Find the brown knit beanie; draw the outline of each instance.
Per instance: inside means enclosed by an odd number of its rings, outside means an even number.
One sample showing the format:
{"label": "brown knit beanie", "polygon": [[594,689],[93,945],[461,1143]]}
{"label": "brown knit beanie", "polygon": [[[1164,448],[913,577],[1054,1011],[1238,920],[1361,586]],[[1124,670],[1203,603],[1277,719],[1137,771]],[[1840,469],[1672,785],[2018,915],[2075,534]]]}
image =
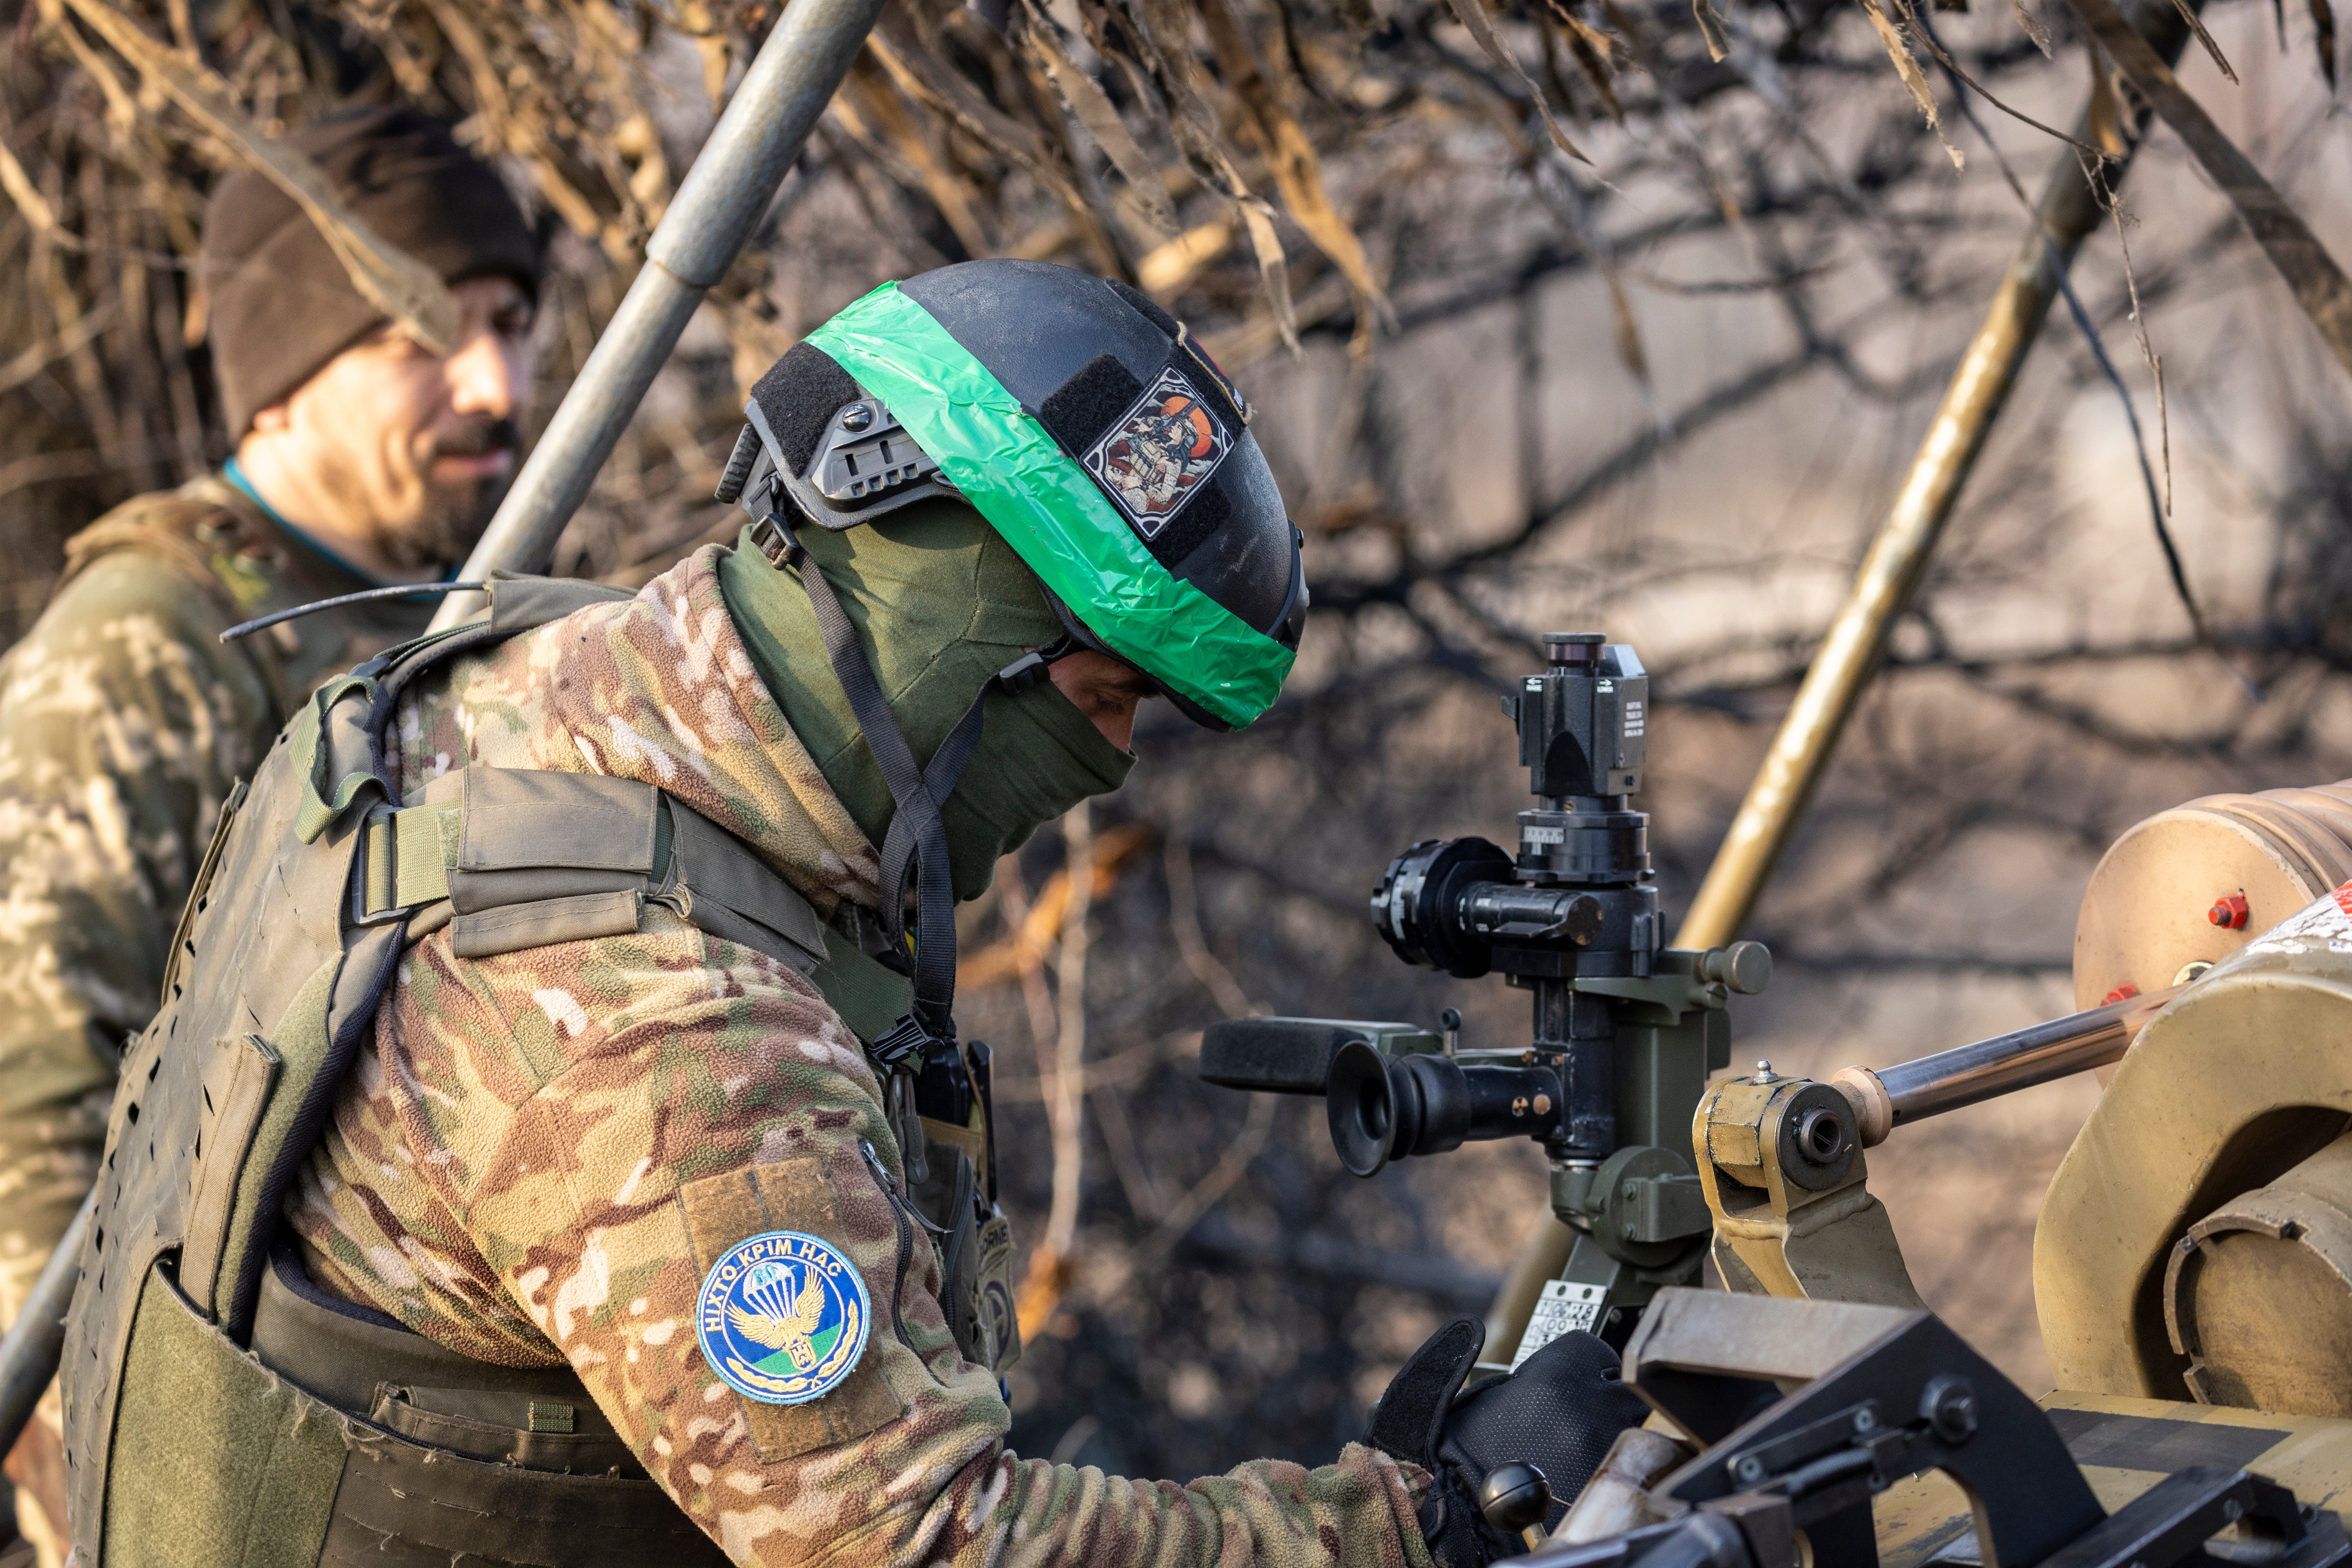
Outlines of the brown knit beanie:
{"label": "brown knit beanie", "polygon": [[[209,299],[207,331],[231,440],[241,438],[257,411],[278,402],[385,318],[358,292],[316,226],[272,180],[244,169],[224,179],[208,200],[202,241],[202,270]],[[535,297],[540,273],[539,246],[513,198],[494,172],[462,148],[444,124],[407,107],[372,107],[343,111],[312,122],[287,140],[320,167],[346,204],[375,235],[454,281],[487,275],[509,275]]]}

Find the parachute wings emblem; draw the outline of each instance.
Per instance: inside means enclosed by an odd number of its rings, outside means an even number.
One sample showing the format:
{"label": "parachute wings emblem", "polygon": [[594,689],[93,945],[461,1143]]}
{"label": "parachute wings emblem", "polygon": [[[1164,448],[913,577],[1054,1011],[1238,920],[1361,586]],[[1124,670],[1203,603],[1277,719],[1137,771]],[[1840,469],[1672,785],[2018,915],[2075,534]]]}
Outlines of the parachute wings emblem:
{"label": "parachute wings emblem", "polygon": [[727,1308],[729,1321],[737,1332],[761,1345],[783,1352],[798,1371],[807,1372],[819,1358],[810,1340],[820,1327],[827,1303],[824,1279],[814,1268],[803,1268],[801,1286],[787,1296],[791,1279],[788,1269],[773,1266],[764,1278],[753,1277],[743,1294],[761,1310],[749,1311],[730,1302]]}

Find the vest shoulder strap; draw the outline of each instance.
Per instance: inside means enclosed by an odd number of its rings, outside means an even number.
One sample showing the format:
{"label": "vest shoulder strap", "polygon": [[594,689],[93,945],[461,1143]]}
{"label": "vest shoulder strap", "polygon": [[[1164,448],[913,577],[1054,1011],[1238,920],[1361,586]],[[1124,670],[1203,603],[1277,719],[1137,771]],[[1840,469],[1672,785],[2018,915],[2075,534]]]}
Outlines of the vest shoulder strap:
{"label": "vest shoulder strap", "polygon": [[492,610],[488,624],[493,630],[506,636],[538,627],[594,605],[624,601],[636,596],[632,590],[587,579],[542,577],[494,570],[489,578]]}
{"label": "vest shoulder strap", "polygon": [[489,588],[493,609],[488,618],[434,633],[394,647],[318,688],[290,722],[286,735],[302,793],[293,828],[299,841],[310,844],[369,797],[388,804],[392,794],[383,775],[383,740],[400,698],[416,679],[452,658],[488,647],[597,603],[630,598],[628,591],[600,584],[492,573]]}
{"label": "vest shoulder strap", "polygon": [[910,1006],[911,985],[822,919],[806,899],[737,837],[655,785],[602,775],[473,765],[433,782],[419,805],[375,808],[365,817],[355,916],[371,923],[407,917],[409,941],[449,926],[457,957],[486,958],[543,945],[634,932],[647,904],[660,905],[714,936],[761,951],[812,980],[862,1040],[873,1042]]}

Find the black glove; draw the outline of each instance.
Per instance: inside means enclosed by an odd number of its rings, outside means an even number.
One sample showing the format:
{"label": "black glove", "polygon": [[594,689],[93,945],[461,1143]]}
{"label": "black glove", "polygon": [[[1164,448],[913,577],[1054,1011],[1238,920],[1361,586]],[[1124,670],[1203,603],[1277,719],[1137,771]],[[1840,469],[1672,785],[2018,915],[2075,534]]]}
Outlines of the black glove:
{"label": "black glove", "polygon": [[1484,1343],[1480,1321],[1464,1315],[1443,1327],[1408,1360],[1373,1410],[1368,1440],[1373,1447],[1431,1471],[1436,1481],[1418,1514],[1422,1531],[1438,1568],[1474,1568],[1526,1552],[1523,1542],[1486,1522],[1476,1503],[1478,1489],[1490,1471],[1505,1463],[1524,1462],[1542,1470],[1556,1500],[1545,1525],[1552,1528],[1605,1457],[1619,1432],[1645,1419],[1649,1406],[1619,1381],[1619,1356],[1599,1337],[1581,1331],[1562,1335],[1534,1354],[1514,1374],[1490,1377],[1462,1393],[1463,1384]]}

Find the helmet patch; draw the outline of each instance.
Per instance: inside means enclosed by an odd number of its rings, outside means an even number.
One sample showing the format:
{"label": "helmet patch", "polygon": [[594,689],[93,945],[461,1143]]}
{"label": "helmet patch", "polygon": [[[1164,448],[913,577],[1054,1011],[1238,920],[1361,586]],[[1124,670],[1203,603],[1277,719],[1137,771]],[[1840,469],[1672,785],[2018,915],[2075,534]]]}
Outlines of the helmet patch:
{"label": "helmet patch", "polygon": [[1181,370],[1170,363],[1133,405],[1082,455],[1081,464],[1147,542],[1155,539],[1216,470],[1232,448],[1232,435]]}

